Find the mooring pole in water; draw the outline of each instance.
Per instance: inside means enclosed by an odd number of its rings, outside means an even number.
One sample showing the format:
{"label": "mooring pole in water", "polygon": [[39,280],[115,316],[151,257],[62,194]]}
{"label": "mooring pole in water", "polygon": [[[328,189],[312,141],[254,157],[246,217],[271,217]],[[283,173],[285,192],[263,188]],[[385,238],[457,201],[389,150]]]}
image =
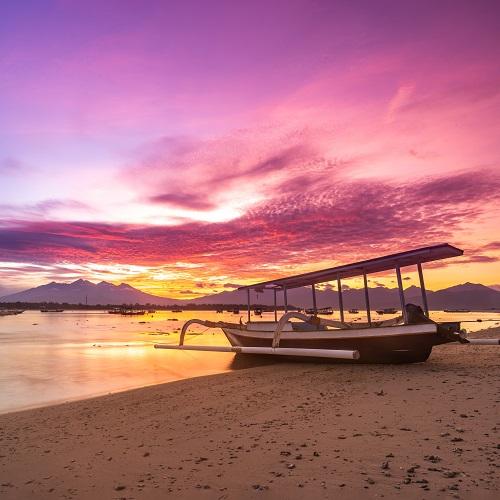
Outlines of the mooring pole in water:
{"label": "mooring pole in water", "polygon": [[424,311],[426,316],[429,317],[429,309],[427,299],[425,286],[422,267],[421,263],[418,263],[417,266],[419,277],[421,292]]}
{"label": "mooring pole in water", "polygon": [[340,278],[337,278],[338,296],[339,305],[340,319],[341,322],[344,322],[344,317],[343,298],[342,293],[341,282]]}
{"label": "mooring pole in water", "polygon": [[250,301],[250,290],[251,289],[247,288],[247,315],[248,321],[249,323],[251,319],[251,315],[250,308],[251,308]]}
{"label": "mooring pole in water", "polygon": [[275,289],[273,289],[274,295],[274,314],[275,322],[277,322],[277,290]]}
{"label": "mooring pole in water", "polygon": [[398,287],[402,313],[404,320],[405,325],[407,322],[407,315],[405,306],[405,302],[404,291],[402,281],[401,272],[399,264],[397,264],[396,267],[396,271]]}
{"label": "mooring pole in water", "polygon": [[287,291],[287,287],[285,286],[283,287],[284,299],[284,309],[285,315],[288,311],[288,306]]}
{"label": "mooring pole in water", "polygon": [[317,313],[317,308],[316,293],[315,284],[312,284],[312,290],[313,308],[314,314],[316,317]]}
{"label": "mooring pole in water", "polygon": [[366,308],[368,324],[371,326],[371,316],[370,305],[368,288],[368,284],[366,272],[363,272],[364,287],[365,299]]}

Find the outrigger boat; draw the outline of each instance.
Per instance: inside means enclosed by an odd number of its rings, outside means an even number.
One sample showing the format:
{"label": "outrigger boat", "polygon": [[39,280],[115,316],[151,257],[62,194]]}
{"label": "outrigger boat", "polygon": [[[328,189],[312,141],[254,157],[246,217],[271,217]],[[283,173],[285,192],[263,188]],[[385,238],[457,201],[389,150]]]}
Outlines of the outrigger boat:
{"label": "outrigger boat", "polygon": [[[423,275],[422,264],[462,255],[462,250],[448,244],[440,244],[313,272],[263,282],[238,288],[247,292],[247,323],[217,322],[195,319],[186,322],[181,331],[179,345],[165,344],[156,344],[155,348],[243,353],[327,358],[366,363],[409,363],[426,361],[435,345],[450,343],[499,345],[499,339],[468,339],[459,322],[435,322],[430,319]],[[402,316],[383,321],[372,321],[367,274],[392,270],[396,272]],[[345,322],[341,280],[363,275],[367,319],[366,323],[349,323]],[[340,320],[320,318],[317,314],[315,285],[336,280],[337,284]],[[187,329],[194,324],[215,328],[221,328],[231,345],[224,346],[185,345],[184,341]],[[274,294],[274,321],[251,321],[250,290],[260,293],[270,289]],[[417,265],[422,297],[423,310],[419,305],[406,304],[401,273],[401,267]],[[314,314],[308,315],[288,310],[287,292],[292,289],[311,285]],[[284,314],[278,321],[277,306],[277,292],[283,293]]]}

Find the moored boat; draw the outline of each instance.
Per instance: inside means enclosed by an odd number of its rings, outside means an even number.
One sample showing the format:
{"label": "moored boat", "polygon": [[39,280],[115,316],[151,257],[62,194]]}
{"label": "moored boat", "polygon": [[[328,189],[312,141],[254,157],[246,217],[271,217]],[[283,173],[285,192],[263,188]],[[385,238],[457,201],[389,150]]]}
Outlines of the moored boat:
{"label": "moored boat", "polygon": [[122,309],[120,312],[121,315],[128,316],[134,316],[147,314],[145,310],[125,309]]}
{"label": "moored boat", "polygon": [[314,315],[318,314],[323,315],[332,315],[333,313],[333,308],[331,307],[326,307],[322,308],[317,308],[319,309],[311,308],[306,308],[305,311],[306,314]]}
{"label": "moored boat", "polygon": [[380,309],[376,310],[377,314],[381,315],[388,314],[397,314],[398,310],[395,308],[383,308],[385,309]]}
{"label": "moored boat", "polygon": [[24,311],[25,310],[13,309],[0,309],[0,316],[17,315],[22,314]]}

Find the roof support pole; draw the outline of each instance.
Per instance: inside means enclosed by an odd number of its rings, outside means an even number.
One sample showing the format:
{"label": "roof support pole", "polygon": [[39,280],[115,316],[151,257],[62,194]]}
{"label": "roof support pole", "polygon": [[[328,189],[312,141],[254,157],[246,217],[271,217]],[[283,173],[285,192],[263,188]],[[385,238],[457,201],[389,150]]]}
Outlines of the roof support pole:
{"label": "roof support pole", "polygon": [[251,315],[250,308],[251,308],[250,301],[250,290],[251,289],[247,288],[247,315],[248,321],[249,323],[251,319]]}
{"label": "roof support pole", "polygon": [[422,301],[425,315],[429,318],[429,311],[427,299],[425,286],[422,267],[421,263],[418,263],[417,265],[419,277],[421,291],[422,297]]}
{"label": "roof support pole", "polygon": [[400,266],[398,264],[396,267],[397,282],[398,284],[399,294],[400,300],[402,313],[405,324],[407,323],[407,316],[406,312],[405,303],[404,291],[402,281]]}
{"label": "roof support pole", "polygon": [[317,308],[316,293],[315,284],[312,284],[312,289],[313,307],[314,314],[316,317],[317,313]]}
{"label": "roof support pole", "polygon": [[284,299],[284,309],[285,315],[288,311],[288,306],[287,291],[287,287],[285,286],[283,287]]}
{"label": "roof support pole", "polygon": [[274,299],[274,317],[276,323],[277,321],[277,293],[276,289],[273,289]]}
{"label": "roof support pole", "polygon": [[371,326],[371,316],[370,305],[368,287],[367,277],[366,272],[363,272],[364,287],[365,299],[365,300],[367,315],[368,324]]}
{"label": "roof support pole", "polygon": [[341,282],[340,278],[337,278],[338,298],[339,305],[340,319],[341,322],[344,322],[344,317],[343,298],[342,293]]}

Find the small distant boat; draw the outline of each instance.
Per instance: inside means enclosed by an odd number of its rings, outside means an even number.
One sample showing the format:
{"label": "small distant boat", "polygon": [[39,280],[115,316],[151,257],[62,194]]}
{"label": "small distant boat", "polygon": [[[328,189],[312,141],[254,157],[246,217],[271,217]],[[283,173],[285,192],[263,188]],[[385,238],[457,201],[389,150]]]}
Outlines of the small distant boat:
{"label": "small distant boat", "polygon": [[471,312],[470,310],[466,309],[444,309],[444,312],[449,313],[466,313]]}
{"label": "small distant boat", "polygon": [[124,309],[120,311],[121,316],[122,315],[129,316],[143,315],[147,312],[144,310],[125,309]]}
{"label": "small distant boat", "polygon": [[171,312],[175,313],[179,313],[183,312],[181,308],[179,307],[173,307],[171,310]]}
{"label": "small distant boat", "polygon": [[324,307],[326,308],[322,308],[318,309],[318,314],[325,315],[332,315],[333,313],[333,308],[329,307]]}
{"label": "small distant boat", "polygon": [[147,313],[152,314],[156,313],[156,310],[152,309],[148,309],[147,312]]}
{"label": "small distant boat", "polygon": [[382,309],[376,310],[377,314],[381,315],[388,314],[395,314],[399,311],[397,309],[393,308],[386,308]]}
{"label": "small distant boat", "polygon": [[305,309],[305,313],[311,315],[317,314],[326,315],[332,315],[334,310],[330,307],[326,307],[324,308],[320,308],[315,310],[314,308],[309,308]]}
{"label": "small distant boat", "polygon": [[58,309],[44,308],[40,310],[40,312],[47,313],[57,313],[64,312],[64,309]]}
{"label": "small distant boat", "polygon": [[108,314],[121,314],[122,310],[121,308],[115,308],[108,310]]}
{"label": "small distant boat", "polygon": [[21,314],[25,311],[23,310],[11,310],[8,309],[4,310],[0,310],[0,316],[15,315]]}
{"label": "small distant boat", "polygon": [[216,311],[216,313],[222,313],[225,311],[221,308],[217,308]]}
{"label": "small distant boat", "polygon": [[354,308],[353,309],[349,309],[348,312],[351,314],[359,314],[359,310]]}
{"label": "small distant boat", "polygon": [[254,311],[254,315],[258,316],[262,316],[263,311],[262,308],[255,308]]}

